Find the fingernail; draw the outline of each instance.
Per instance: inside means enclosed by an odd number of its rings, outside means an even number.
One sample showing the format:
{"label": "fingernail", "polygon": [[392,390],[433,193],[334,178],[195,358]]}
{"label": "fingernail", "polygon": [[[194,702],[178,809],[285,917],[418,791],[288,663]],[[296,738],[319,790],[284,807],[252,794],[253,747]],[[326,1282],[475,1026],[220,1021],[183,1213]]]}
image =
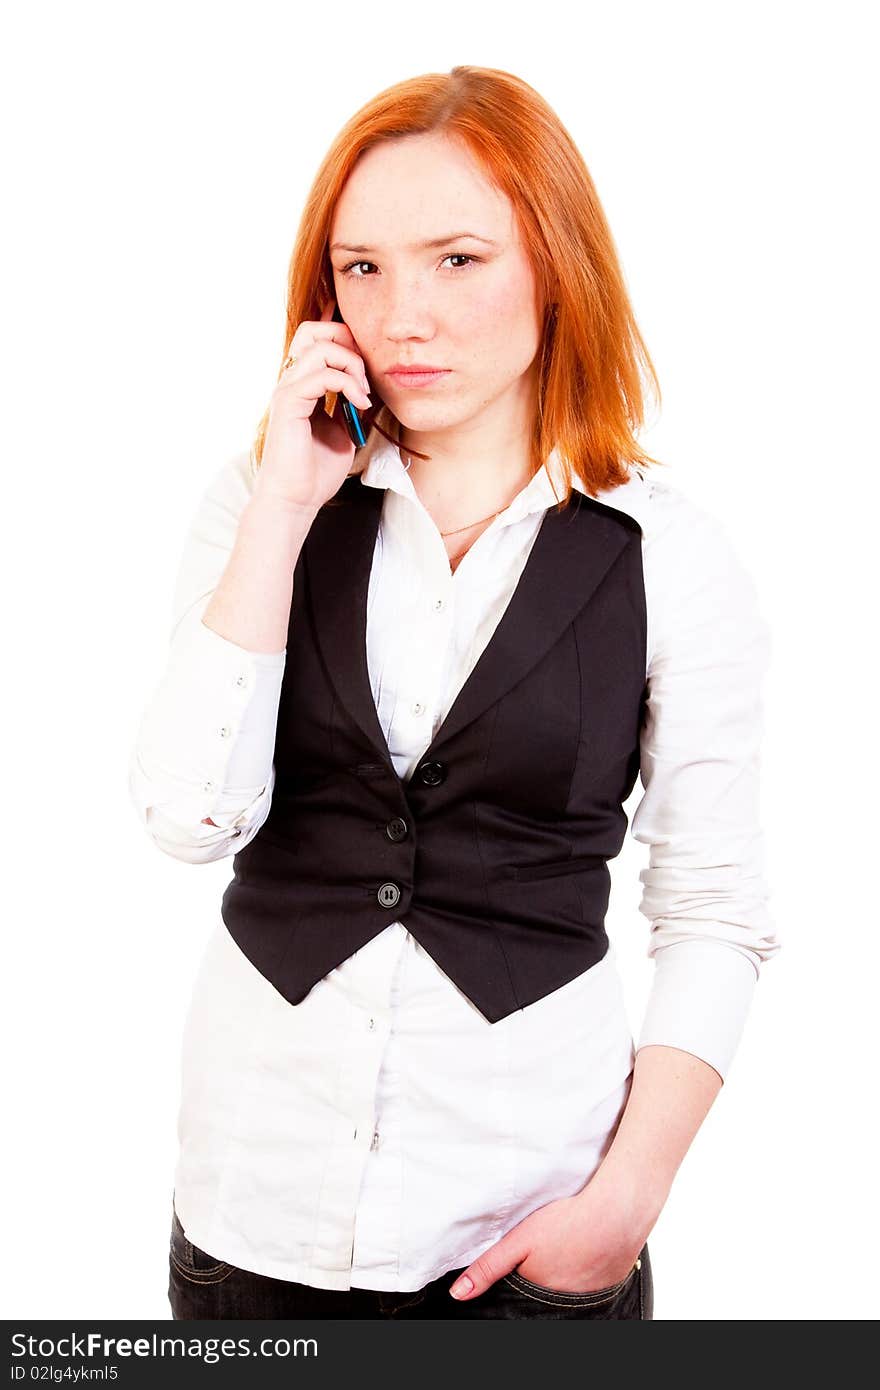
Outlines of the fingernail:
{"label": "fingernail", "polygon": [[466,1275],[460,1278],[450,1289],[451,1296],[458,1298],[463,1296],[472,1291],[474,1287],[473,1281]]}

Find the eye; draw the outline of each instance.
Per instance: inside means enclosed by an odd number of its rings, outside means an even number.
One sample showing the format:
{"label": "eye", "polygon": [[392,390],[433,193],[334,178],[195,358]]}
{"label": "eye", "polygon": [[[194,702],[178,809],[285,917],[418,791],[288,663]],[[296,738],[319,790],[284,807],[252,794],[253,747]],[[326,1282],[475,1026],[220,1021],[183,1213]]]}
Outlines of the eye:
{"label": "eye", "polygon": [[[472,264],[479,264],[479,258],[463,253],[450,253],[442,259],[447,260],[452,259],[469,262],[468,264],[455,269],[468,270]],[[343,267],[341,273],[350,276],[350,278],[370,278],[372,277],[353,273],[356,267],[375,264],[367,261],[353,261]]]}

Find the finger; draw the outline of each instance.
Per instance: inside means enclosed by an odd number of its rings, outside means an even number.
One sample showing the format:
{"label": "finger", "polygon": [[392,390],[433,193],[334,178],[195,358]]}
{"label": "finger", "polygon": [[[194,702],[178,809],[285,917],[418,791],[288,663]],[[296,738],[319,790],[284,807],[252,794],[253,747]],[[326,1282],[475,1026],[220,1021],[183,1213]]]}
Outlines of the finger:
{"label": "finger", "polygon": [[331,299],[324,304],[319,320],[305,320],[296,328],[287,351],[301,357],[306,350],[320,341],[334,341],[351,348],[355,348],[354,338],[345,322],[334,321],[332,317],[335,307],[335,300]]}
{"label": "finger", "polygon": [[336,302],[331,301],[322,311],[320,319],[311,321],[308,325],[311,342],[328,339],[339,342],[350,347],[355,347],[354,338],[348,325],[343,322],[334,320],[332,316]]}
{"label": "finger", "polygon": [[[343,370],[330,367],[322,366],[320,370],[304,374],[291,383],[291,388],[304,401],[311,401],[312,405],[323,397],[328,415],[335,407],[335,398],[341,391],[361,412],[369,409],[372,403],[357,381],[352,381],[350,374]],[[328,397],[334,396],[333,404],[329,405]]]}
{"label": "finger", "polygon": [[[357,392],[369,397],[370,387],[363,359],[355,349],[334,340],[318,339],[307,346],[300,355],[299,360],[300,370],[304,371],[314,363],[319,363],[321,367],[335,368],[348,374],[351,384]],[[373,403],[367,398],[359,408],[367,408]]]}
{"label": "finger", "polygon": [[451,1296],[459,1300],[465,1299],[473,1293],[474,1289],[474,1284],[468,1272],[464,1272],[449,1290]]}
{"label": "finger", "polygon": [[502,1251],[500,1243],[484,1253],[461,1273],[449,1290],[452,1296],[459,1300],[480,1295],[505,1274],[509,1272],[525,1259],[526,1251],[520,1251],[514,1256],[513,1248],[509,1247]]}
{"label": "finger", "polygon": [[333,316],[337,307],[336,300],[332,298],[325,303],[318,322],[322,325],[329,324],[330,328],[329,335],[323,332],[317,333],[317,338],[324,338],[328,336],[333,340],[345,343],[347,345],[353,346],[354,340],[350,330],[344,322],[335,320]]}

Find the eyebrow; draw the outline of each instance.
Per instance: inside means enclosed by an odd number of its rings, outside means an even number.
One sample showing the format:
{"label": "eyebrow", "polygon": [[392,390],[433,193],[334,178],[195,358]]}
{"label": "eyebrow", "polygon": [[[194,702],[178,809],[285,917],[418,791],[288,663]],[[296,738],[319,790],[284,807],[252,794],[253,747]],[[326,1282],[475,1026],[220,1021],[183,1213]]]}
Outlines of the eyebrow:
{"label": "eyebrow", "polygon": [[[490,246],[497,248],[499,244],[487,238],[465,231],[442,235],[444,236],[414,244],[408,250],[435,249],[461,239],[470,239],[480,241]],[[335,242],[329,247],[330,251],[339,250],[362,254],[370,252],[376,249],[365,245],[349,245],[339,242]]]}

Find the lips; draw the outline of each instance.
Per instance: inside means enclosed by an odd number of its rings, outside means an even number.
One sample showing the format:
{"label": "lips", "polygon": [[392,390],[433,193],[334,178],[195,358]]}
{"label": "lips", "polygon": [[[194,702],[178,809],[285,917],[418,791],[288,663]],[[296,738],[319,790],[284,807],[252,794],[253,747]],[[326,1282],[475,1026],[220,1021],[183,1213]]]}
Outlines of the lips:
{"label": "lips", "polygon": [[391,368],[387,369],[387,374],[395,374],[400,373],[405,374],[434,373],[446,370],[435,364],[430,364],[416,362],[408,364],[394,364]]}
{"label": "lips", "polygon": [[448,374],[449,369],[429,368],[413,368],[401,369],[390,369],[387,374],[390,379],[401,385],[424,385],[441,379]]}

